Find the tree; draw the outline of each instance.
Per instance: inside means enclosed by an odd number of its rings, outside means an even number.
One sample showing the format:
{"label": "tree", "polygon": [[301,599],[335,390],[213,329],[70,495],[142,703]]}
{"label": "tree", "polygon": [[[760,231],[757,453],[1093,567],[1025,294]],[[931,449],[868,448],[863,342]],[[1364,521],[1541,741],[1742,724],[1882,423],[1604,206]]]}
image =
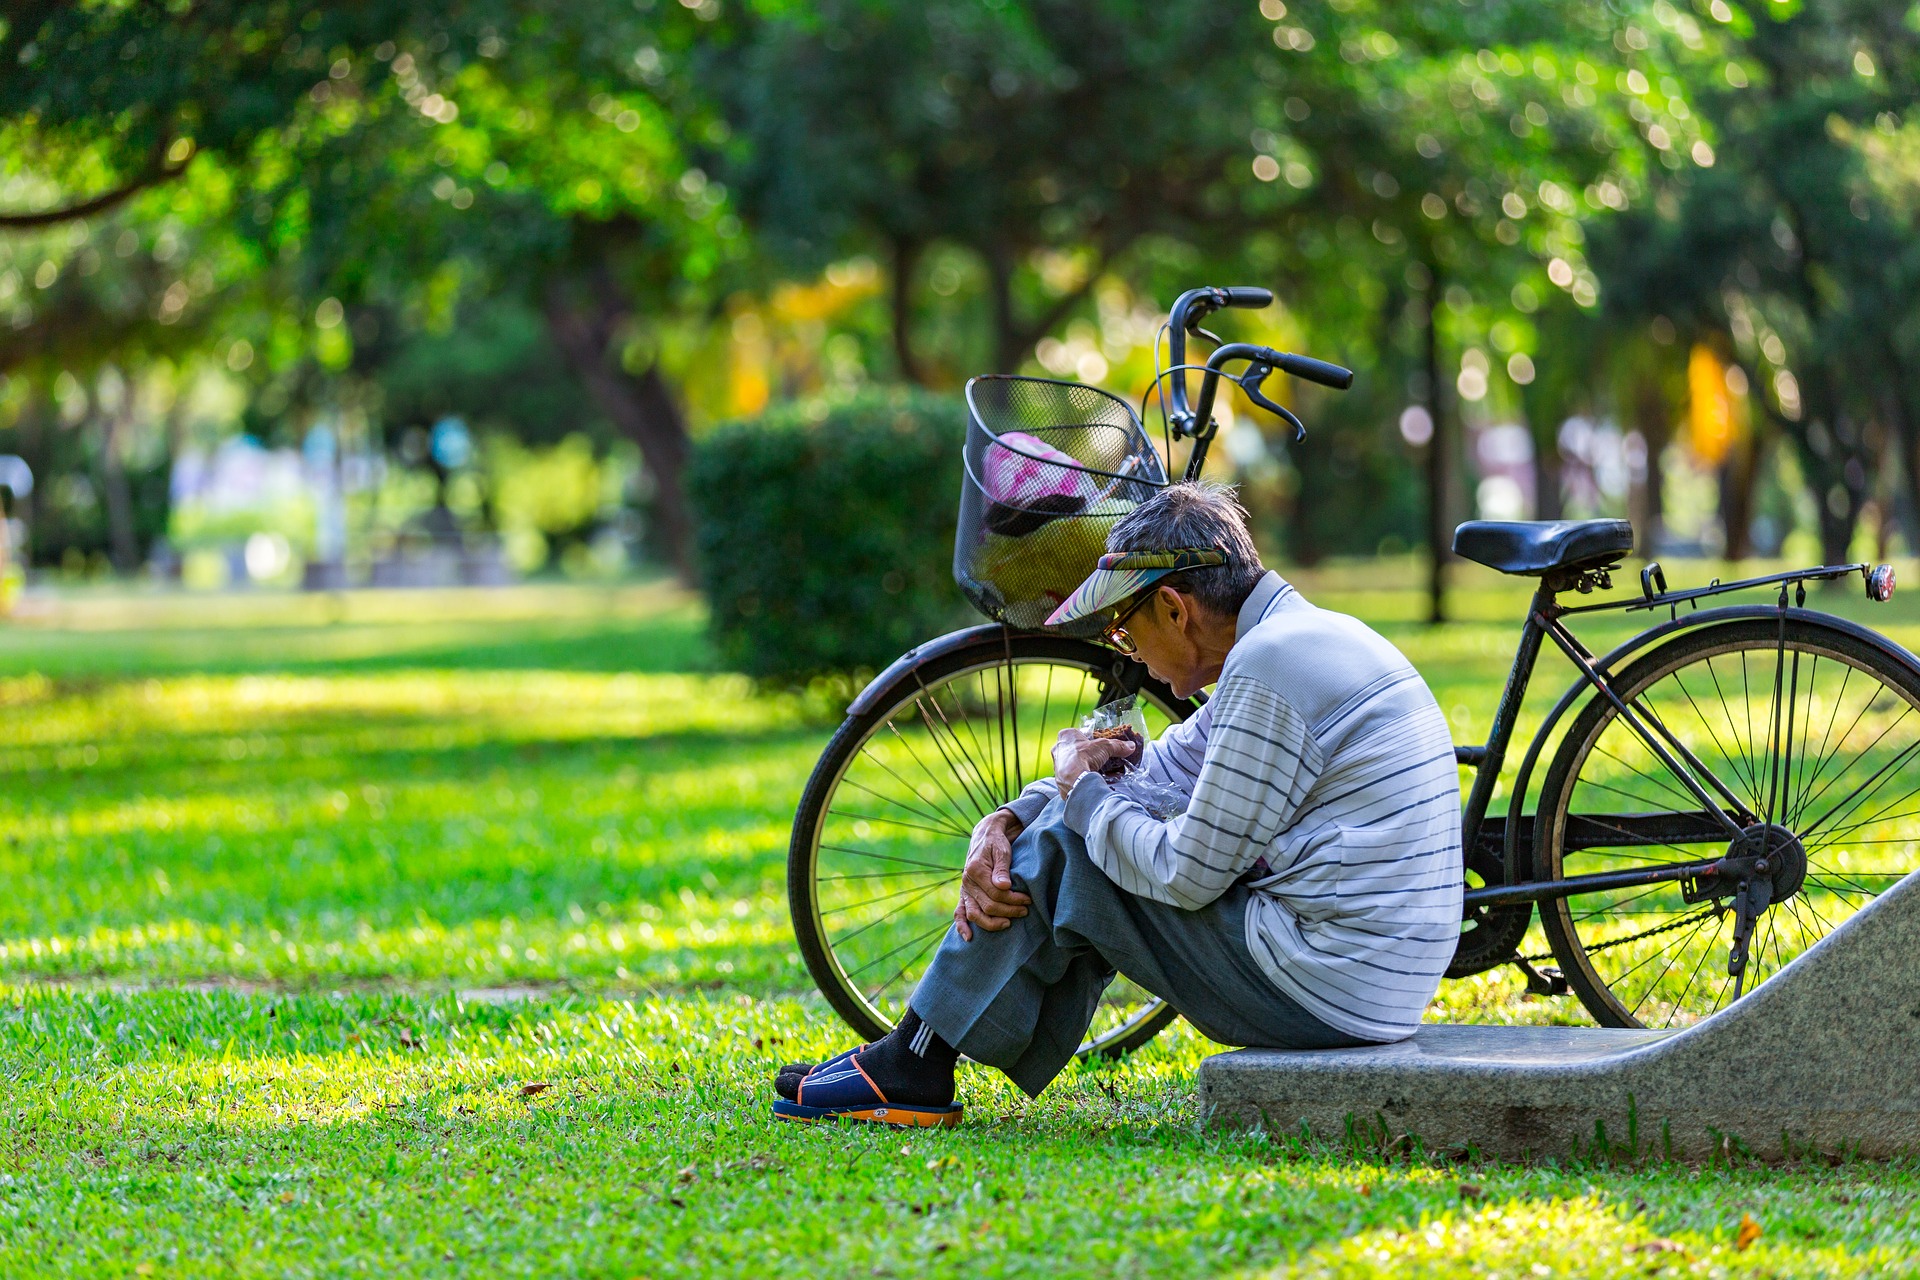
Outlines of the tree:
{"label": "tree", "polygon": [[[1350,0],[1306,17],[1275,3],[1255,120],[1253,178],[1243,208],[1252,225],[1273,229],[1260,251],[1278,274],[1310,334],[1328,349],[1369,364],[1376,380],[1401,384],[1424,409],[1432,435],[1424,446],[1430,618],[1442,620],[1460,445],[1450,355],[1491,333],[1510,335],[1523,389],[1554,353],[1526,354],[1541,299],[1559,293],[1575,311],[1593,308],[1598,298],[1582,252],[1581,217],[1634,183],[1640,160],[1623,95],[1616,93],[1616,19],[1595,5],[1506,3],[1416,8]],[[1350,401],[1374,423],[1396,414],[1391,391],[1385,402]],[[1479,398],[1505,379],[1488,368],[1476,371]]]}
{"label": "tree", "polygon": [[1091,2],[1087,0],[946,0],[907,4],[828,0],[812,8],[775,10],[755,27],[724,84],[738,147],[730,171],[746,212],[788,263],[810,267],[858,248],[874,249],[891,266],[892,341],[901,376],[924,383],[933,373],[915,341],[917,269],[930,250],[943,245],[963,247],[986,279],[983,322],[992,368],[1011,372],[1142,239],[1162,234],[1188,243],[1231,235],[1226,168],[1246,147],[1250,51],[1268,37],[1256,15],[1206,0]]}
{"label": "tree", "polygon": [[[1595,227],[1596,254],[1614,313],[1639,321],[1664,316],[1689,340],[1705,340],[1729,353],[1744,370],[1756,402],[1795,450],[1818,509],[1822,554],[1830,562],[1844,562],[1888,427],[1898,437],[1910,488],[1920,493],[1920,420],[1914,395],[1920,352],[1911,341],[1920,268],[1912,209],[1891,198],[1868,158],[1915,104],[1920,41],[1899,10],[1853,0],[1816,0],[1789,6],[1719,1],[1704,40],[1672,49],[1696,89],[1691,99],[1712,137],[1705,164],[1663,173],[1653,202]],[[1728,528],[1729,555],[1744,547],[1745,529]]]}
{"label": "tree", "polygon": [[[612,422],[636,440],[658,484],[655,533],[663,556],[689,574],[691,543],[679,484],[687,433],[658,364],[636,347],[640,319],[672,312],[725,257],[738,226],[725,211],[725,193],[690,164],[681,131],[703,120],[684,71],[724,41],[716,7],[572,5],[381,3],[345,6],[241,0],[193,6],[183,14],[156,0],[109,7],[27,6],[0,35],[0,56],[24,69],[0,90],[0,124],[34,145],[34,169],[23,176],[44,206],[11,213],[16,222],[91,215],[206,165],[220,173],[227,199],[208,212],[260,247],[263,262],[299,264],[289,286],[309,309],[350,307],[356,321],[383,310],[421,322],[446,313],[462,292],[516,293],[546,317],[554,344]],[[56,192],[41,178],[54,158],[83,156],[94,180],[86,194]],[[336,365],[350,364],[354,327],[336,334]]]}

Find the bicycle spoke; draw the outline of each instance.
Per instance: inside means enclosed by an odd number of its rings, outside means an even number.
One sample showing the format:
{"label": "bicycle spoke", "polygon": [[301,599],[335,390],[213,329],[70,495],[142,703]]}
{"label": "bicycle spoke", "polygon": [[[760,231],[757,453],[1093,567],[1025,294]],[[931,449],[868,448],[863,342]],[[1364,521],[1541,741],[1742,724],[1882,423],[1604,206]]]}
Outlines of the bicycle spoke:
{"label": "bicycle spoke", "polygon": [[819,882],[824,883],[874,879],[897,879],[913,877],[923,878],[937,876],[944,878],[950,877],[956,873],[948,868],[938,871],[927,870],[915,871],[885,871],[822,875],[816,877]]}
{"label": "bicycle spoke", "polygon": [[1692,804],[1696,802],[1693,797],[1663,780],[1649,774],[1601,747],[1596,747],[1596,750],[1619,763],[1630,771],[1661,788],[1684,804]]}
{"label": "bicycle spoke", "polygon": [[818,847],[824,852],[833,852],[927,868],[947,874],[957,874],[960,869],[958,864],[949,866],[887,854],[837,845],[823,843]]}
{"label": "bicycle spoke", "polygon": [[[973,757],[968,755],[949,725],[947,729],[954,746],[951,752],[928,712],[927,704],[934,699],[922,698],[916,702],[916,708],[932,742],[953,778],[975,809],[977,818],[990,810],[991,788]],[[896,736],[905,744],[906,739],[890,724]],[[956,756],[968,766],[964,771],[955,760]],[[939,711],[936,701],[935,711]]]}
{"label": "bicycle spoke", "polygon": [[[1708,957],[1714,953],[1715,949],[1712,945],[1700,947],[1698,957],[1691,972],[1686,986],[1674,1003],[1674,1010],[1680,1010],[1686,1008],[1687,997],[1691,994]],[[1717,915],[1714,920],[1715,926],[1712,941],[1717,941],[1722,921]],[[1673,1014],[1669,1013],[1666,1025],[1671,1025]]]}
{"label": "bicycle spoke", "polygon": [[[1787,822],[1788,826],[1796,825],[1804,811],[1807,797],[1813,785],[1818,782],[1828,760],[1827,748],[1833,728],[1837,721],[1853,671],[1851,666],[1842,663],[1843,674],[1841,687],[1835,696],[1833,712],[1822,735],[1821,743],[1814,753],[1814,769],[1800,788],[1800,799]],[[1835,755],[1852,727],[1851,723],[1849,728],[1834,745]],[[1870,697],[1862,709],[1862,715],[1871,702]]]}
{"label": "bicycle spoke", "polygon": [[[1909,707],[1898,720],[1882,729],[1875,739],[1855,758],[1863,758],[1870,753],[1895,728],[1904,720],[1907,714],[1913,709]],[[1823,787],[1821,791],[1812,797],[1806,807],[1811,807],[1812,802],[1817,800],[1846,776],[1848,769],[1844,768]],[[1803,826],[1801,830],[1806,831],[1822,822],[1827,818],[1832,816],[1836,809],[1848,802],[1844,799],[1840,804],[1829,809],[1822,819],[1813,824]],[[1898,763],[1903,756],[1914,750],[1915,745],[1920,745],[1920,740],[1915,744],[1911,744],[1902,751],[1901,755],[1895,757],[1894,761],[1889,762],[1890,765]],[[1850,794],[1848,800],[1859,793],[1857,787],[1855,792]],[[1882,766],[1882,773],[1889,766]]]}
{"label": "bicycle spoke", "polygon": [[[944,878],[930,885],[916,885],[855,903],[838,907],[822,913],[823,920],[832,916],[839,915],[865,907],[892,900],[911,894],[915,895],[914,901],[936,890],[945,882]],[[897,910],[871,923],[877,923],[892,918],[898,914]],[[852,935],[845,935],[839,940],[843,942]]]}
{"label": "bicycle spoke", "polygon": [[1676,670],[1668,676],[1682,692],[1706,731],[1713,740],[1716,752],[1726,761],[1737,779],[1751,792],[1752,786],[1751,779],[1745,777],[1739,764],[1723,745],[1708,718]]}
{"label": "bicycle spoke", "polygon": [[[895,806],[915,815],[936,823],[946,822],[954,834],[965,836],[968,830],[952,823],[948,815],[914,808],[893,797],[887,796],[851,778],[845,778],[842,783],[850,785],[876,799]],[[903,787],[908,785],[883,762],[873,758],[875,764],[895,778]],[[925,802],[925,798],[909,787],[916,798]],[[869,755],[863,747],[861,756]]]}
{"label": "bicycle spoke", "polygon": [[886,989],[903,977],[938,940],[944,934],[946,925],[923,934],[915,941],[923,944],[913,951],[897,970],[874,989],[871,997],[877,997],[880,992]]}
{"label": "bicycle spoke", "polygon": [[[1720,682],[1719,676],[1711,656],[1704,662],[1719,694],[1722,712],[1726,719],[1730,739],[1738,743],[1740,739],[1738,727],[1734,724],[1731,705]],[[1755,807],[1759,804],[1756,778],[1750,756],[1743,747],[1741,756],[1748,787],[1748,798]],[[1731,764],[1734,756],[1727,752],[1727,757]]]}
{"label": "bicycle spoke", "polygon": [[1817,792],[1811,790],[1812,786],[1824,773],[1826,765],[1839,757],[1842,747],[1872,705],[1873,699],[1871,695],[1865,701],[1848,727],[1834,744],[1832,754],[1822,759],[1814,777],[1808,784],[1809,794],[1804,797],[1792,820],[1792,824],[1796,825],[1809,807],[1832,785],[1845,775],[1848,766],[1843,766],[1838,774]]}
{"label": "bicycle spoke", "polygon": [[[886,962],[907,948],[935,935],[944,933],[952,922],[950,916],[939,925],[917,936],[870,960],[848,973],[849,978],[855,977],[869,969]],[[887,984],[883,983],[881,988],[875,988],[876,993]]]}
{"label": "bicycle spoke", "polygon": [[[966,809],[958,802],[936,774],[931,770],[893,720],[889,718],[886,727],[896,741],[904,747],[915,764],[939,793],[942,801],[947,808],[942,813],[956,824],[971,827],[965,819]],[[888,765],[874,756],[875,762],[904,786],[909,785]],[[909,787],[916,796],[924,801],[930,799],[920,793],[917,787]]]}
{"label": "bicycle spoke", "polygon": [[[1920,750],[1920,738],[1885,765],[1845,799],[1811,823],[1805,824],[1800,831],[1802,839],[1816,831],[1830,818],[1844,810],[1851,811],[1857,797],[1862,801],[1883,785],[1888,771]],[[1873,790],[1865,790],[1871,784]]]}
{"label": "bicycle spoke", "polygon": [[927,832],[931,834],[967,838],[970,833],[966,830],[950,826],[934,827],[879,815],[872,815],[848,811],[835,811],[834,816],[847,820],[876,822],[908,829]]}

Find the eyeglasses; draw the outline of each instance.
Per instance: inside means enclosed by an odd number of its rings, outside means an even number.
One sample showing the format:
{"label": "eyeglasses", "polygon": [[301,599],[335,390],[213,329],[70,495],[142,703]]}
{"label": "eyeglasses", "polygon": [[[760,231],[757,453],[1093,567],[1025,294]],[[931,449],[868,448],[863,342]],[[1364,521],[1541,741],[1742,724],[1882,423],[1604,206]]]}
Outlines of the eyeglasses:
{"label": "eyeglasses", "polygon": [[1124,656],[1133,656],[1137,651],[1137,644],[1124,627],[1126,621],[1154,598],[1154,593],[1148,592],[1140,597],[1111,623],[1102,633],[1103,641]]}

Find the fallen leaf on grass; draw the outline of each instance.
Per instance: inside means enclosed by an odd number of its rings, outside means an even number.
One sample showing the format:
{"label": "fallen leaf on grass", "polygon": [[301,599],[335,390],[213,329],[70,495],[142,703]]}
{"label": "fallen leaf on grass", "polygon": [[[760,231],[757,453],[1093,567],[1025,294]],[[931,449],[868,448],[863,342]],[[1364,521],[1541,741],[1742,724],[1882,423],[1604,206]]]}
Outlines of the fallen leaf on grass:
{"label": "fallen leaf on grass", "polygon": [[731,1163],[728,1168],[759,1170],[781,1170],[784,1166],[770,1155],[760,1153]]}
{"label": "fallen leaf on grass", "polygon": [[697,1171],[696,1167],[692,1165],[688,1165],[679,1170],[677,1177],[680,1182],[685,1183],[690,1182],[697,1177]]}
{"label": "fallen leaf on grass", "polygon": [[1625,1253],[1650,1253],[1657,1254],[1671,1252],[1685,1252],[1685,1247],[1677,1241],[1665,1238],[1653,1238],[1627,1246]]}
{"label": "fallen leaf on grass", "polygon": [[537,1095],[549,1089],[551,1085],[546,1082],[531,1082],[521,1086],[519,1090],[519,1096],[528,1097]]}
{"label": "fallen leaf on grass", "polygon": [[1744,1251],[1760,1238],[1763,1232],[1761,1224],[1749,1214],[1743,1214],[1735,1240],[1735,1250]]}
{"label": "fallen leaf on grass", "polygon": [[1477,1200],[1483,1198],[1485,1194],[1484,1189],[1477,1184],[1463,1182],[1458,1185],[1458,1195],[1463,1200]]}

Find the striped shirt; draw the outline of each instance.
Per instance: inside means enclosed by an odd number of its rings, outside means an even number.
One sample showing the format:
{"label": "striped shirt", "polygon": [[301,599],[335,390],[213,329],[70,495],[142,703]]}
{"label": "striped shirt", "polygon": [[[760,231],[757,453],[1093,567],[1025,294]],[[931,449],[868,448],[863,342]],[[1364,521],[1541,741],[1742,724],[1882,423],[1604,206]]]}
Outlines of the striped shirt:
{"label": "striped shirt", "polygon": [[[1247,946],[1282,991],[1328,1025],[1358,1038],[1386,1042],[1412,1035],[1455,950],[1461,923],[1462,866],[1458,777],[1448,726],[1419,672],[1388,641],[1354,618],[1314,607],[1277,574],[1267,573],[1245,604],[1215,694],[1196,715],[1149,744],[1142,765],[1150,779],[1190,797],[1184,812],[1162,823],[1095,773],[1082,776],[1069,795],[1064,820],[1086,838],[1090,857],[1122,890],[1187,909],[1200,909],[1249,876]],[[1024,824],[1033,821],[1055,789],[1043,780],[1009,805]]]}

